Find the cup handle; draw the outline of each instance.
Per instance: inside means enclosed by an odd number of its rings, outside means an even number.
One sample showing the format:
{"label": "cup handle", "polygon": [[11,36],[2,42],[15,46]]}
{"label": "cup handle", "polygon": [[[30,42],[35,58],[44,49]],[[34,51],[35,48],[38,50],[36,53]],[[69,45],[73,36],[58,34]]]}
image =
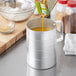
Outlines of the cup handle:
{"label": "cup handle", "polygon": [[55,22],[57,23],[55,24],[60,23],[60,38],[57,39],[57,42],[59,42],[63,40],[63,22],[59,20],[55,21]]}

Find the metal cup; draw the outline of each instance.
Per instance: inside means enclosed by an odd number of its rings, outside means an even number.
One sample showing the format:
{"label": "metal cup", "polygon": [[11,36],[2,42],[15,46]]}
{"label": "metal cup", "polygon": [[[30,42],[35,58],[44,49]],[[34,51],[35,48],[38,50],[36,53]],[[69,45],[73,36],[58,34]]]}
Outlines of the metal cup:
{"label": "metal cup", "polygon": [[61,26],[61,37],[60,38],[56,40],[57,36],[56,38],[56,31],[57,27],[56,29],[56,23],[61,23],[61,24],[63,23],[59,21],[56,21],[56,22],[49,19],[46,19],[45,17],[44,23],[44,27],[49,27],[50,28],[54,27],[55,28],[49,31],[42,31],[44,32],[36,31],[32,30],[32,28],[38,27],[42,27],[42,18],[36,18],[38,19],[33,19],[28,22],[26,27],[27,33],[27,43],[28,47],[27,60],[27,64],[31,66],[32,68],[39,69],[47,69],[52,67],[56,65],[56,50],[55,52],[56,48],[56,42],[59,41],[63,40],[63,38],[62,25]]}

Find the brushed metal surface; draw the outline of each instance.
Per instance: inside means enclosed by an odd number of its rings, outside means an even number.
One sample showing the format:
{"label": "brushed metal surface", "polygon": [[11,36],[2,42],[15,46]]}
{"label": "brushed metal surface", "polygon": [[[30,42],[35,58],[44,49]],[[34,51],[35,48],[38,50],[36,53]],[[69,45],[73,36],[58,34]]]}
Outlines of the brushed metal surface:
{"label": "brushed metal surface", "polygon": [[27,36],[28,50],[27,59],[27,63],[32,67],[38,69],[46,69],[50,68],[56,64],[56,52],[55,48],[56,44],[56,26],[54,22],[49,19],[45,19],[44,27],[50,27],[50,28],[54,27],[54,29],[49,31],[41,32],[31,30],[32,28],[37,27],[42,27],[41,23],[42,25],[42,19],[40,18],[36,18],[38,19],[34,19],[28,22],[27,25]]}

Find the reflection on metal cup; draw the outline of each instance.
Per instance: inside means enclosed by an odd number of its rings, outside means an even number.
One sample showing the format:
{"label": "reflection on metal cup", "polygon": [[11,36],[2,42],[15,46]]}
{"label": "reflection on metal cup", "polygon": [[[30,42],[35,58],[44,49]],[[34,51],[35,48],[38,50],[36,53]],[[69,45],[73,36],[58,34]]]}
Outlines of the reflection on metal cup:
{"label": "reflection on metal cup", "polygon": [[44,27],[49,27],[50,28],[54,27],[55,28],[49,31],[45,31],[41,32],[43,31],[39,32],[41,31],[35,31],[31,29],[37,27],[42,27],[42,19],[41,18],[37,18],[37,19],[30,20],[27,24],[27,30],[26,28],[27,32],[27,41],[28,49],[27,60],[27,64],[31,66],[32,68],[39,69],[47,69],[53,67],[55,64],[56,66],[56,50],[55,52],[56,48],[56,23],[53,21],[49,19],[46,19],[45,17],[44,23]]}

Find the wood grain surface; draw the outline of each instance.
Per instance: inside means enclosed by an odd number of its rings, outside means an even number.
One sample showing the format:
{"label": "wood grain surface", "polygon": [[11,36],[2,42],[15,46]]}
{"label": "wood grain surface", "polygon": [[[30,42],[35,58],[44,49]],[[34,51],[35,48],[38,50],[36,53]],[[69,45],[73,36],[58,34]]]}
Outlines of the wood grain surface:
{"label": "wood grain surface", "polygon": [[[40,17],[41,16],[36,16],[34,15],[32,16],[28,19],[24,21],[20,22],[16,22],[15,30],[10,34],[4,34],[0,33],[0,54],[1,54],[5,51],[15,43],[17,42],[15,41],[17,41],[22,38],[22,37],[26,35],[26,32],[25,27],[27,22],[31,19]],[[9,23],[9,21],[5,19],[1,16],[0,17],[0,22],[2,22],[7,23],[5,22]]]}

